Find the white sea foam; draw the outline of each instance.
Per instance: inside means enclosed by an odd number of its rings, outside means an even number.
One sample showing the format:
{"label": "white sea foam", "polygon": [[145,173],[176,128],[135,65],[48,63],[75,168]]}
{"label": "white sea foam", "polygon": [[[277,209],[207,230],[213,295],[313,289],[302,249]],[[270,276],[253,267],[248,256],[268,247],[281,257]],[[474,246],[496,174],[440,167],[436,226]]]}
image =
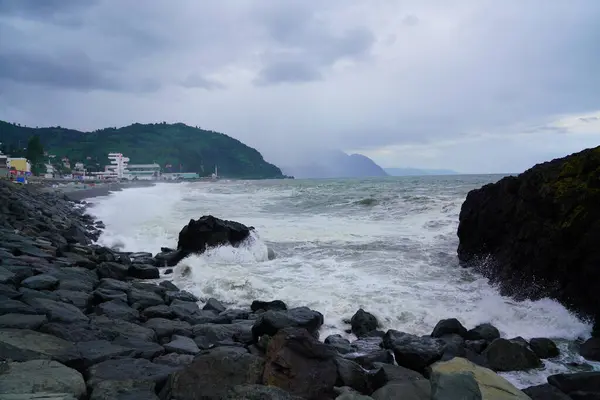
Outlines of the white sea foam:
{"label": "white sea foam", "polygon": [[[482,183],[425,183],[394,187],[369,183],[368,188],[329,182],[239,182],[183,184],[160,184],[154,187],[127,190],[91,200],[95,205],[89,210],[107,225],[99,243],[109,246],[120,245],[126,250],[159,252],[161,246],[176,247],[178,231],[191,219],[210,214],[254,226],[257,232],[238,248],[222,246],[183,260],[175,269],[173,279],[178,286],[196,294],[201,298],[215,297],[231,305],[246,307],[254,299],[282,299],[291,306],[306,305],[323,313],[326,321],[321,334],[342,333],[347,328],[342,321],[361,307],[376,315],[386,329],[396,329],[417,334],[428,334],[441,318],[457,317],[467,328],[485,322],[494,323],[505,337],[546,337],[570,340],[589,336],[591,326],[580,321],[557,302],[548,299],[518,302],[502,296],[481,277],[459,267],[455,255],[458,212],[466,191]],[[509,379],[520,386],[543,382],[548,373],[566,368],[563,362],[549,363],[547,371],[507,374]],[[267,245],[275,250],[277,258],[268,261]],[[372,197],[377,201],[359,202]]]}

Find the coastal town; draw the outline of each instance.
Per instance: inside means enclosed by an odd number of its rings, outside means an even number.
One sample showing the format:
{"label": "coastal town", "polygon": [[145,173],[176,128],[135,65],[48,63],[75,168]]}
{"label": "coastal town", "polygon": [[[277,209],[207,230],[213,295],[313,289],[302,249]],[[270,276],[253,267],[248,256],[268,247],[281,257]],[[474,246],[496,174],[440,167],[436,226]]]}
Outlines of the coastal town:
{"label": "coastal town", "polygon": [[[46,161],[43,165],[42,171],[37,178],[48,180],[71,181],[91,182],[96,181],[137,181],[141,180],[148,181],[168,181],[197,180],[201,178],[197,172],[173,172],[172,165],[168,164],[163,168],[158,163],[144,164],[130,164],[130,158],[121,153],[108,153],[106,165],[99,171],[89,171],[83,162],[72,162],[66,156],[57,161],[55,155],[44,153]],[[26,157],[11,157],[0,152],[0,179],[9,179],[15,182],[26,184],[33,177],[32,164]],[[216,165],[214,171],[208,178],[215,181],[218,177],[218,170]]]}

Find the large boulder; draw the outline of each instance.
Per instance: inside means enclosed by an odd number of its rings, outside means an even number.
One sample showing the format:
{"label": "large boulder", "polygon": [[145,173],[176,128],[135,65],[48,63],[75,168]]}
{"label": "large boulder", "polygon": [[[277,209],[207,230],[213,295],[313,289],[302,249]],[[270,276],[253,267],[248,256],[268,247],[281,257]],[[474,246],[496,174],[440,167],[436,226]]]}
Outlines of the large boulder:
{"label": "large boulder", "polygon": [[[509,382],[489,369],[482,367],[476,365],[466,359],[457,357],[449,361],[437,362],[430,367],[430,373],[432,385],[432,399],[456,399],[460,398],[469,399],[474,399],[481,398],[485,399],[510,400],[529,400],[528,396],[516,388]],[[477,386],[478,392],[472,385],[473,379]],[[455,397],[460,393],[465,394],[465,397]],[[477,398],[477,392],[481,396]]]}
{"label": "large boulder", "polygon": [[248,227],[235,221],[223,220],[208,214],[208,216],[203,216],[197,220],[192,219],[179,233],[177,250],[176,254],[170,257],[166,257],[164,261],[170,266],[176,265],[180,260],[193,253],[201,254],[208,248],[223,245],[237,246],[246,239],[247,239],[254,227]]}
{"label": "large boulder", "polygon": [[496,371],[519,371],[542,367],[542,362],[534,352],[524,345],[517,341],[513,341],[501,338],[493,341],[482,353],[486,358],[490,368]]}
{"label": "large boulder", "polygon": [[263,381],[265,385],[278,387],[285,390],[294,395],[309,399],[316,399],[331,395],[338,379],[338,367],[335,360],[337,353],[334,348],[318,341],[305,329],[299,328],[286,328],[279,331],[270,341],[268,346],[263,377]]}
{"label": "large boulder", "polygon": [[39,398],[48,399],[63,398],[61,396],[69,395],[76,399],[82,398],[86,393],[86,386],[83,377],[79,372],[64,365],[58,362],[50,360],[33,360],[25,362],[9,362],[0,366],[0,398],[5,399],[34,399]]}
{"label": "large boulder", "polygon": [[226,398],[227,393],[239,385],[260,383],[264,362],[260,357],[250,354],[244,348],[226,347],[221,347],[200,354],[195,358],[194,362],[183,369],[171,375],[160,394],[160,398],[164,400],[175,398],[179,400],[214,399]]}
{"label": "large boulder", "polygon": [[600,280],[600,248],[597,244],[600,230],[600,146],[559,159],[537,165],[518,176],[505,177],[498,182],[470,192],[462,206],[459,219],[458,235],[460,242],[458,249],[458,257],[464,265],[474,267],[500,286],[502,294],[534,299],[548,297],[556,299],[571,309],[583,315],[596,316],[600,311],[600,298],[597,294]]}

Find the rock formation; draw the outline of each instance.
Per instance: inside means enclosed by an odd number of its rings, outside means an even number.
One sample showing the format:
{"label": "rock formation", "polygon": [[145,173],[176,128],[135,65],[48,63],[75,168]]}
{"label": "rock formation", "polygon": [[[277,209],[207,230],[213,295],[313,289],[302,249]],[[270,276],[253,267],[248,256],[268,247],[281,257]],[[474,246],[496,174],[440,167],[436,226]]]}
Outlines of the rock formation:
{"label": "rock formation", "polygon": [[600,247],[598,243],[600,236],[600,146],[538,165],[517,176],[506,177],[497,182],[470,192],[462,206],[458,231],[459,241],[458,255],[464,266],[472,266],[499,285],[503,294],[523,299],[553,298],[583,316],[597,316],[600,310]]}

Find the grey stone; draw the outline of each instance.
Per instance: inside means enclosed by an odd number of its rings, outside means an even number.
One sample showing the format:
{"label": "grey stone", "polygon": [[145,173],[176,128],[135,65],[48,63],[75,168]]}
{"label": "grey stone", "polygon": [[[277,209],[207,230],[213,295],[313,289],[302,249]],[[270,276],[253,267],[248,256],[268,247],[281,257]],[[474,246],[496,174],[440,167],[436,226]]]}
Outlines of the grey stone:
{"label": "grey stone", "polygon": [[102,289],[114,291],[127,292],[131,287],[130,283],[110,278],[104,278],[100,280],[97,289]]}
{"label": "grey stone", "polygon": [[85,322],[90,319],[82,313],[82,311],[73,305],[48,299],[36,298],[32,299],[24,299],[25,302],[36,309],[43,311],[51,322],[63,322],[68,323],[81,322]]}
{"label": "grey stone", "polygon": [[72,304],[78,308],[83,311],[87,310],[92,298],[90,294],[85,292],[68,290],[61,290],[63,289],[54,291],[54,294],[57,295],[60,301]]}
{"label": "grey stone", "polygon": [[178,369],[165,365],[155,364],[145,359],[122,358],[120,359],[109,360],[93,365],[88,369],[86,374],[88,387],[94,389],[101,381],[127,381],[131,380],[142,381],[148,381],[156,383],[161,383],[165,381],[169,375]]}
{"label": "grey stone", "polygon": [[338,382],[345,386],[350,387],[362,393],[370,393],[374,390],[371,390],[370,374],[358,364],[350,360],[340,357],[336,357],[335,361],[337,368],[338,378]]}
{"label": "grey stone", "polygon": [[172,301],[177,299],[178,300],[192,302],[198,302],[199,300],[196,296],[186,291],[167,291],[165,294],[165,299],[167,304],[171,304]]}
{"label": "grey stone", "polygon": [[42,395],[49,396],[44,398],[53,399],[51,396],[66,395],[70,395],[76,399],[82,398],[86,393],[86,388],[84,380],[82,376],[79,372],[64,365],[58,362],[50,360],[33,360],[24,362],[11,362],[7,363],[6,370],[0,373],[0,398],[5,399],[14,398],[18,395],[23,395],[22,399],[41,398],[35,396]]}
{"label": "grey stone", "polygon": [[104,332],[93,323],[82,322],[80,323],[71,324],[61,323],[49,323],[42,325],[39,329],[41,332],[49,334],[65,340],[71,342],[102,340],[110,340],[114,339],[115,335],[111,335]]}
{"label": "grey stone", "polygon": [[0,298],[18,299],[22,294],[18,291],[16,289],[14,285],[10,284],[0,284]]}
{"label": "grey stone", "polygon": [[175,334],[188,337],[192,337],[192,328],[190,324],[184,321],[175,321],[159,318],[152,318],[144,323],[144,327],[153,330],[156,334],[158,338],[170,337]]}
{"label": "grey stone", "polygon": [[294,396],[287,392],[279,388],[255,384],[246,384],[244,385],[236,385],[229,391],[226,398],[233,400],[302,400],[301,397]]}
{"label": "grey stone", "polygon": [[431,378],[431,400],[482,400],[482,394],[474,374],[469,371],[464,372],[460,372],[449,374],[439,373],[434,373]]}
{"label": "grey stone", "polygon": [[26,279],[21,282],[21,286],[31,289],[36,290],[53,290],[57,288],[59,284],[59,279],[53,275],[47,274],[41,274],[39,275],[33,276]]}
{"label": "grey stone", "polygon": [[188,337],[176,335],[173,335],[171,341],[163,346],[168,353],[188,354],[194,355],[200,352],[200,350],[194,341],[194,340]]}
{"label": "grey stone", "polygon": [[112,319],[117,319],[131,322],[135,322],[139,321],[140,316],[138,311],[130,307],[127,303],[120,300],[112,300],[100,304],[95,307],[96,315],[104,315]]}
{"label": "grey stone", "polygon": [[533,386],[522,390],[525,394],[531,398],[531,400],[572,400],[572,398],[553,386],[549,384],[543,384],[541,385]]}
{"label": "grey stone", "polygon": [[328,344],[336,348],[337,351],[341,354],[345,354],[354,352],[356,350],[350,345],[350,341],[344,338],[341,335],[337,334],[335,335],[331,335],[327,337],[324,341],[325,344]]}
{"label": "grey stone", "polygon": [[132,288],[127,292],[128,300],[129,304],[134,308],[138,310],[153,306],[165,304],[163,298],[154,292],[150,292],[134,288]]}
{"label": "grey stone", "polygon": [[140,339],[132,338],[117,337],[113,342],[114,344],[133,349],[134,351],[132,357],[137,358],[143,358],[148,360],[152,360],[157,357],[165,353],[165,349],[157,343],[153,342],[145,341]]}
{"label": "grey stone", "polygon": [[273,336],[280,330],[289,327],[297,327],[306,329],[310,333],[314,335],[318,335],[318,330],[323,323],[324,319],[322,314],[306,307],[299,307],[284,311],[268,311],[262,314],[255,322],[252,331],[255,342],[260,336],[265,335]]}
{"label": "grey stone", "polygon": [[393,330],[389,330],[385,335],[383,342],[384,347],[392,349],[397,363],[401,366],[422,373],[425,371],[428,366],[441,359],[445,348],[445,344],[442,340],[429,337],[421,337]]}
{"label": "grey stone", "polygon": [[143,341],[152,342],[156,341],[157,337],[154,330],[126,321],[114,319],[111,319],[105,316],[94,316],[93,321],[98,328],[104,333],[113,337],[113,338],[120,337],[130,339],[138,339]]}
{"label": "grey stone", "polygon": [[80,352],[82,361],[83,368],[88,368],[93,365],[113,358],[122,357],[130,357],[135,354],[135,350],[131,348],[118,345],[105,340],[97,340],[93,341],[79,342],[75,344],[76,349]]}
{"label": "grey stone", "polygon": [[158,279],[160,276],[159,269],[153,265],[133,263],[129,268],[129,276],[140,279]]}
{"label": "grey stone", "polygon": [[141,312],[142,317],[146,319],[156,318],[171,319],[175,318],[175,313],[171,307],[166,305],[160,305],[156,306],[152,306],[145,309]]}
{"label": "grey stone", "polygon": [[46,334],[24,329],[15,329],[5,328],[0,330],[0,353],[4,359],[23,362],[38,359],[48,359],[55,360],[68,365],[72,365],[80,360],[80,355],[73,344],[62,339]]}
{"label": "grey stone", "polygon": [[96,269],[97,274],[100,279],[105,278],[109,278],[119,280],[124,280],[128,277],[128,272],[129,266],[113,262],[102,262]]}
{"label": "grey stone", "polygon": [[486,348],[482,354],[486,357],[491,369],[498,371],[512,371],[525,370],[539,367],[543,364],[533,351],[522,345],[506,339],[496,339]]}
{"label": "grey stone", "polygon": [[376,371],[372,376],[371,384],[373,391],[374,391],[390,383],[397,382],[402,382],[427,379],[423,375],[417,372],[400,366],[383,363],[375,363]]}
{"label": "grey stone", "polygon": [[16,275],[7,269],[0,266],[0,284],[11,284],[16,283]]}
{"label": "grey stone", "polygon": [[556,357],[560,354],[558,349],[555,343],[551,340],[547,338],[533,338],[529,341],[529,345],[531,349],[539,358],[544,359]]}
{"label": "grey stone", "polygon": [[218,313],[220,313],[226,310],[226,307],[220,302],[217,299],[213,298],[209,298],[206,303],[203,307],[203,310],[215,311]]}
{"label": "grey stone", "polygon": [[203,349],[208,349],[223,342],[235,342],[237,338],[245,332],[251,335],[252,324],[228,324],[224,325],[207,323],[209,324],[201,324],[193,326],[193,334],[196,344]]}
{"label": "grey stone", "polygon": [[431,337],[436,338],[440,338],[446,335],[456,334],[464,338],[467,336],[467,329],[455,318],[441,320],[437,323],[432,332]]}
{"label": "grey stone", "polygon": [[36,309],[20,301],[7,298],[0,298],[0,315],[11,314],[22,314],[35,315],[44,314],[44,312]]}
{"label": "grey stone", "polygon": [[7,314],[0,316],[0,328],[4,328],[25,329],[34,330],[38,329],[41,325],[47,322],[47,319],[45,315],[12,314]]}
{"label": "grey stone", "polygon": [[128,298],[126,293],[121,291],[102,288],[98,288],[92,292],[93,299],[93,303],[96,304],[116,300],[126,303],[128,302]]}
{"label": "grey stone", "polygon": [[497,328],[492,325],[488,323],[484,323],[479,325],[472,329],[467,332],[466,339],[471,340],[480,340],[482,339],[488,341],[486,342],[491,342],[496,339],[500,338],[500,334]]}
{"label": "grey stone", "polygon": [[168,365],[174,367],[184,367],[192,363],[194,359],[194,355],[188,354],[169,353],[155,358],[153,360],[154,363],[159,364]]}
{"label": "grey stone", "polygon": [[90,400],[159,400],[155,393],[155,382],[143,380],[123,380],[117,381],[109,380],[107,381],[101,381],[96,384],[91,394]]}

